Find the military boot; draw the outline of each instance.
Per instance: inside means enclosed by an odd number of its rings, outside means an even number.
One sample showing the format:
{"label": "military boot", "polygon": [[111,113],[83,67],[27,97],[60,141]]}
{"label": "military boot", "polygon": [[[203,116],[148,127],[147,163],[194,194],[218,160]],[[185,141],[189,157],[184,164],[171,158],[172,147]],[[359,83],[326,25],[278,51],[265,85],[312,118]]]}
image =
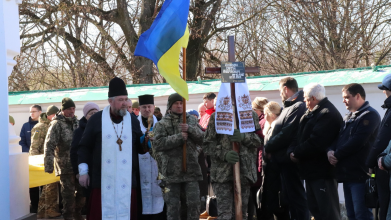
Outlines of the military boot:
{"label": "military boot", "polygon": [[46,212],[46,216],[50,218],[53,218],[61,216],[61,213],[58,212],[54,210],[47,210]]}
{"label": "military boot", "polygon": [[44,212],[40,212],[38,213],[37,214],[37,219],[42,219],[46,218],[45,213]]}

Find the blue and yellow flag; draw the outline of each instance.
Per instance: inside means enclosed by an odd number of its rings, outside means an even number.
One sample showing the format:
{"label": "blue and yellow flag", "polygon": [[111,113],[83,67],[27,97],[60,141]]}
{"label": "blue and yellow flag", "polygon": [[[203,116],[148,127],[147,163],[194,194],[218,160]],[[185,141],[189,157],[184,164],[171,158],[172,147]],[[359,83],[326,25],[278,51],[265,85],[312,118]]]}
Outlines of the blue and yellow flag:
{"label": "blue and yellow flag", "polygon": [[189,100],[188,89],[186,82],[181,77],[179,71],[179,57],[181,48],[186,48],[188,44],[189,34],[187,26],[187,22],[189,10],[189,0],[165,0],[161,9],[158,15],[149,29],[143,33],[140,37],[134,53],[135,56],[142,56],[152,60],[157,67],[159,72],[166,80],[174,90],[187,100]]}

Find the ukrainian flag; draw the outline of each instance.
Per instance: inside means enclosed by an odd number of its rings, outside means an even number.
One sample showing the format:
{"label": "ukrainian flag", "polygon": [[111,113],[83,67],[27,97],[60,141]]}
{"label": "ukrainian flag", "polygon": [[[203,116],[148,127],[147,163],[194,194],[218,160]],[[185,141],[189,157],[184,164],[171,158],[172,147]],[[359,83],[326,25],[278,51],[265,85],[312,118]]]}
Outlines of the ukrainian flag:
{"label": "ukrainian flag", "polygon": [[189,0],[165,0],[161,9],[150,28],[141,35],[137,44],[134,54],[136,56],[142,56],[152,60],[157,67],[159,72],[166,80],[174,90],[187,100],[189,100],[187,83],[181,78],[179,71],[179,57],[181,48],[186,48],[188,44],[189,34],[187,26],[187,22],[189,10]]}

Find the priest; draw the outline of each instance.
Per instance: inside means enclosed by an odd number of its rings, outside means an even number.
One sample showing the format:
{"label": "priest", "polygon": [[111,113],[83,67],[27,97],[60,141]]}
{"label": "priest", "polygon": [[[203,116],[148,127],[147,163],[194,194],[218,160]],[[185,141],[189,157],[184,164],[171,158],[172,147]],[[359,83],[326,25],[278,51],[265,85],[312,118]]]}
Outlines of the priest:
{"label": "priest", "polygon": [[156,161],[152,158],[150,154],[151,146],[151,140],[154,138],[149,135],[155,125],[158,121],[154,114],[154,95],[143,95],[138,97],[139,99],[139,104],[140,114],[138,115],[138,119],[140,123],[141,131],[145,134],[141,137],[140,141],[146,154],[139,154],[140,180],[143,208],[142,212],[144,220],[162,220],[166,219],[166,215],[163,211],[164,203],[162,191],[159,185],[160,180],[157,179],[158,175],[158,169]]}
{"label": "priest", "polygon": [[78,156],[79,182],[82,186],[91,188],[91,193],[87,215],[87,219],[91,220],[110,219],[116,220],[141,219],[142,201],[141,197],[139,167],[138,154],[143,152],[140,142],[142,134],[139,122],[135,116],[131,116],[127,111],[128,103],[128,95],[124,81],[116,77],[110,81],[109,86],[108,99],[109,105],[99,112],[93,115],[88,122],[81,140],[79,144]]}

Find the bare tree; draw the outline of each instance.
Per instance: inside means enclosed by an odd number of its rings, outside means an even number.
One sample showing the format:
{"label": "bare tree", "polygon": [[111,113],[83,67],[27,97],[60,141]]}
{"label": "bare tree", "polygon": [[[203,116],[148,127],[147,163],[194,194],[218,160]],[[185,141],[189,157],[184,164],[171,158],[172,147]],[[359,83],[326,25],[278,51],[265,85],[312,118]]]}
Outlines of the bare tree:
{"label": "bare tree", "polygon": [[[23,54],[19,59],[26,58],[27,56],[29,50],[39,47],[57,55],[51,59],[59,59],[66,68],[66,74],[70,74],[72,83],[67,83],[63,86],[79,87],[91,85],[91,77],[85,69],[94,66],[100,73],[99,81],[105,86],[114,75],[126,75],[127,83],[150,83],[162,81],[162,77],[156,76],[156,68],[149,59],[133,56],[134,51],[140,35],[148,29],[157,15],[163,3],[163,0],[114,0],[24,0],[20,6],[22,50]],[[187,62],[188,79],[195,80],[199,66],[202,61],[202,54],[207,50],[205,46],[209,40],[219,33],[237,27],[254,18],[257,11],[253,10],[242,20],[235,19],[235,15],[230,15],[231,1],[215,0],[192,0],[190,5],[189,26],[191,33],[188,49]],[[23,68],[18,67],[13,75],[22,74]],[[42,57],[45,62],[49,57]],[[45,69],[49,63],[44,62]]]}

